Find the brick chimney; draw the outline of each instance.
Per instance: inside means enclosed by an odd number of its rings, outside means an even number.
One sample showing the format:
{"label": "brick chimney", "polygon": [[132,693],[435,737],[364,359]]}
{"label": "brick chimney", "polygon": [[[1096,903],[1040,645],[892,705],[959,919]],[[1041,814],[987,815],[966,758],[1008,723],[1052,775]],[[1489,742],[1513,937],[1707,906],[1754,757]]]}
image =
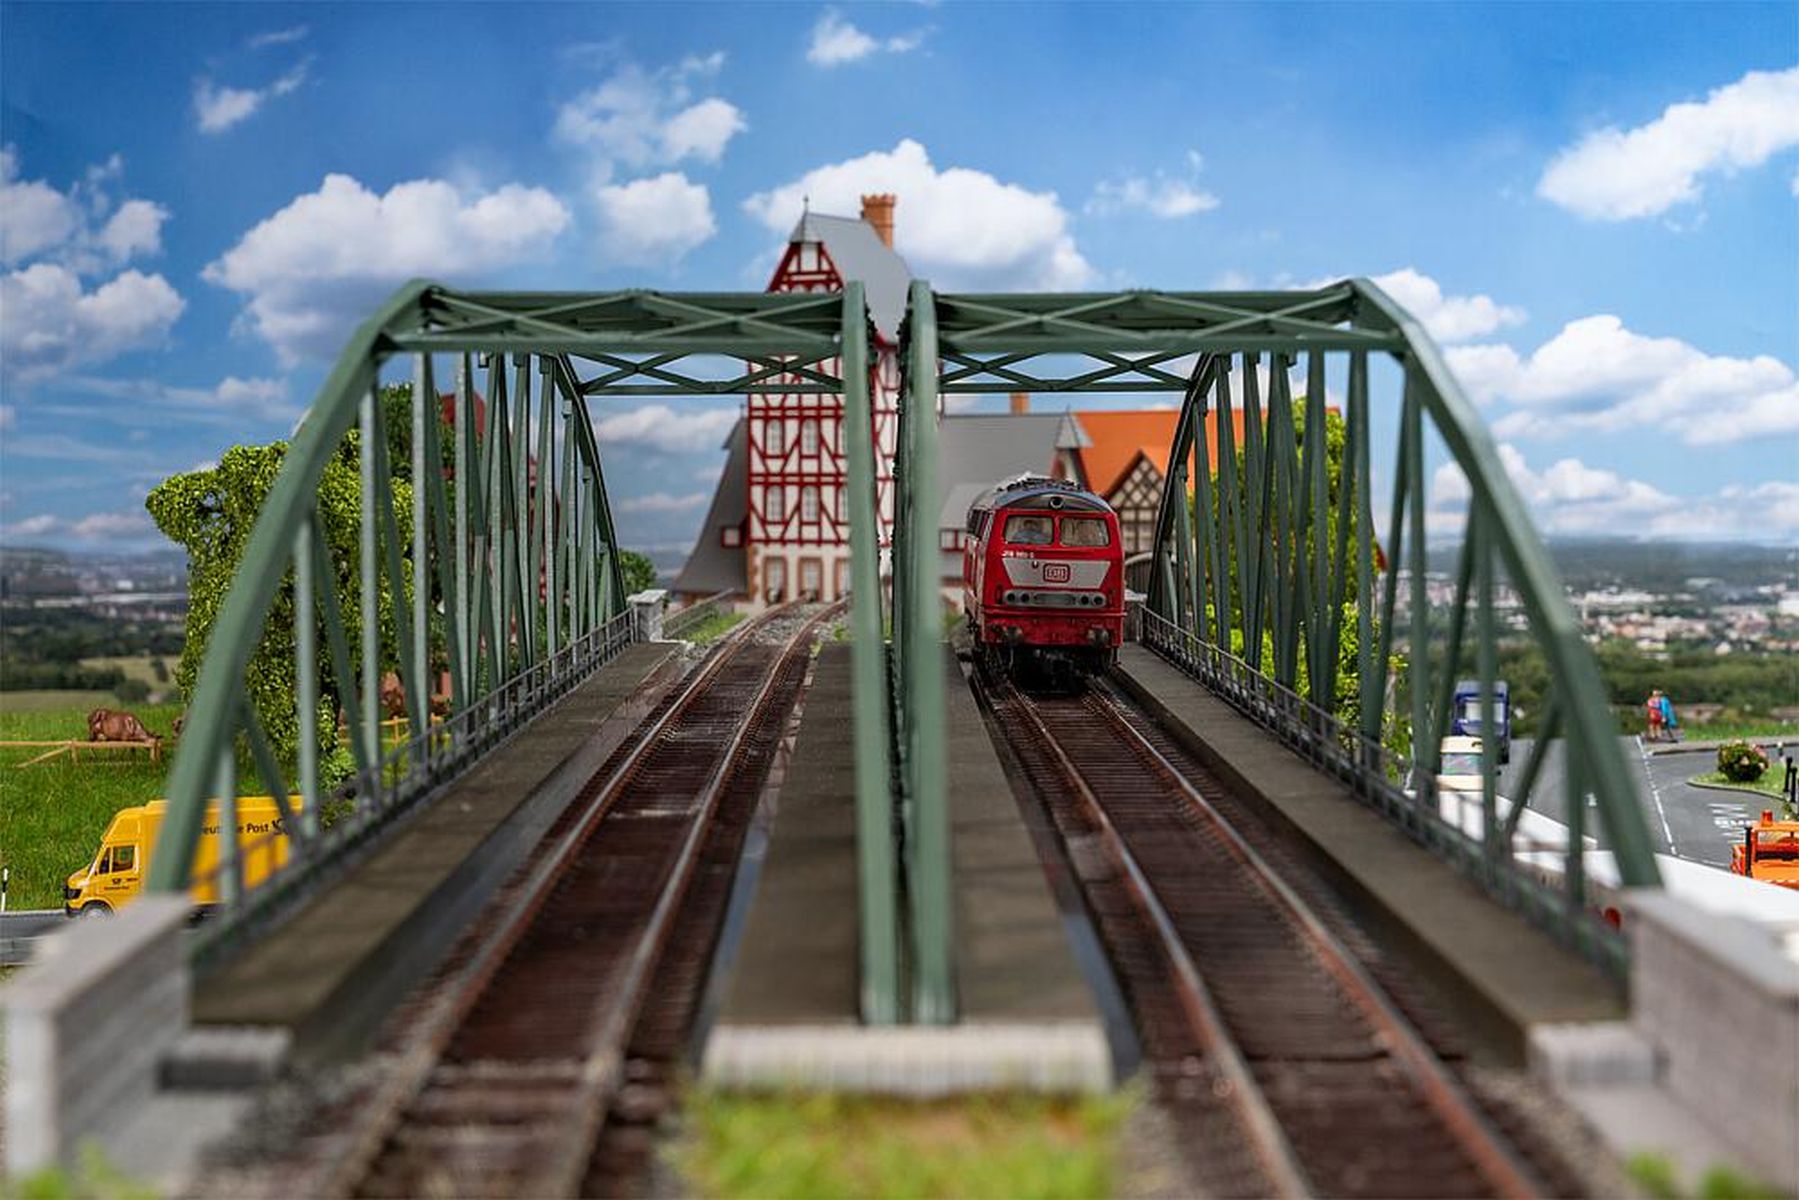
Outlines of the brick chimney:
{"label": "brick chimney", "polygon": [[1015,392],[1010,394],[1009,412],[1014,415],[1025,414],[1030,411],[1030,398],[1028,394],[1023,392]]}
{"label": "brick chimney", "polygon": [[897,201],[895,194],[866,194],[861,197],[861,218],[872,226],[883,243],[889,248],[893,248],[894,211]]}

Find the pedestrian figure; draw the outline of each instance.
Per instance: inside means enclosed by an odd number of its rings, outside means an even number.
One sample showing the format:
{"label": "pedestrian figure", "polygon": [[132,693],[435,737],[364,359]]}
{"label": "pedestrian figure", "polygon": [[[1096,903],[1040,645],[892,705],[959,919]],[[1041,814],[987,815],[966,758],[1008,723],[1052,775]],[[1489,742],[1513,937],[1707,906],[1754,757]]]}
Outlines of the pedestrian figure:
{"label": "pedestrian figure", "polygon": [[1660,689],[1653,689],[1645,703],[1645,714],[1647,726],[1646,740],[1653,742],[1661,740],[1665,717],[1662,705],[1663,699]]}
{"label": "pedestrian figure", "polygon": [[1677,717],[1670,699],[1666,694],[1661,694],[1659,703],[1663,727],[1668,740],[1673,741],[1680,741]]}

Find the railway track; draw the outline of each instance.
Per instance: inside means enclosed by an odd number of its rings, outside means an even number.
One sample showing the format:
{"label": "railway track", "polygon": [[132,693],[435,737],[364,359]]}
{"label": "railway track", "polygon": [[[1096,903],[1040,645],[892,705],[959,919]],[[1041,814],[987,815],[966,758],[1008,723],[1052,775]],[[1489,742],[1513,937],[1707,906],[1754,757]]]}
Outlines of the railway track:
{"label": "railway track", "polygon": [[607,763],[551,831],[550,844],[509,892],[509,906],[421,1006],[397,1063],[358,1114],[359,1130],[329,1176],[328,1194],[342,1196],[564,1196],[586,1193],[596,1182],[616,1179],[617,1139],[607,1130],[640,1119],[668,1066],[634,1054],[648,1041],[677,1039],[690,1020],[708,969],[741,845],[819,628],[838,611],[834,606],[812,614],[778,609],[736,630],[652,715],[643,731]]}
{"label": "railway track", "polygon": [[1026,778],[1049,811],[1137,1018],[1159,1099],[1190,1132],[1187,1157],[1200,1185],[1218,1195],[1318,1195],[1364,1197],[1541,1195],[1550,1192],[1528,1159],[1493,1126],[1472,1097],[1323,918],[1266,861],[1204,794],[1218,785],[1103,682],[1071,697],[1033,697],[983,672],[976,684]]}

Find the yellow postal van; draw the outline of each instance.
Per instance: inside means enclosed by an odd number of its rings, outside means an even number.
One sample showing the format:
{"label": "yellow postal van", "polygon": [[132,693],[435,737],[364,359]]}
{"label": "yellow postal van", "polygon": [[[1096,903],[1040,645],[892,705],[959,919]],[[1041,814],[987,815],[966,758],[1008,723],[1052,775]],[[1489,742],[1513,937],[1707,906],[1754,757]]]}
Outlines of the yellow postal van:
{"label": "yellow postal van", "polygon": [[[69,876],[65,885],[65,912],[71,915],[111,913],[138,896],[148,875],[150,856],[168,806],[165,799],[117,811],[102,838],[99,849],[89,865]],[[257,796],[236,799],[237,839],[246,889],[255,887],[289,858],[290,840],[273,797]],[[219,806],[216,801],[208,804],[202,836],[194,858],[192,899],[196,905],[215,904],[219,898],[215,873],[219,856]],[[302,800],[292,796],[289,804],[297,811]]]}

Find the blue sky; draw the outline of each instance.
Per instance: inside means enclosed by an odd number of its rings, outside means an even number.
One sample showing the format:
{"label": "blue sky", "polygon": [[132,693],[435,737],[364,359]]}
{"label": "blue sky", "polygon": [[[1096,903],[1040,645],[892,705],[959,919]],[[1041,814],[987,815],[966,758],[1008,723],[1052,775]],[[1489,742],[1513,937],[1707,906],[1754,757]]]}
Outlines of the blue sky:
{"label": "blue sky", "polygon": [[[312,396],[346,330],[395,284],[417,273],[468,286],[760,288],[801,197],[849,213],[860,190],[898,191],[898,244],[916,272],[943,288],[1269,287],[1369,274],[1427,321],[1495,428],[1516,482],[1550,532],[1799,541],[1799,8],[1776,5],[1017,5],[0,5],[0,271],[0,542],[131,548],[158,543],[141,506],[147,487],[236,443],[283,437]],[[669,413],[615,400],[597,414],[624,540],[673,555],[691,539],[715,475],[731,405],[696,401]],[[1450,519],[1462,496],[1453,468],[1433,478],[1433,507]]]}

